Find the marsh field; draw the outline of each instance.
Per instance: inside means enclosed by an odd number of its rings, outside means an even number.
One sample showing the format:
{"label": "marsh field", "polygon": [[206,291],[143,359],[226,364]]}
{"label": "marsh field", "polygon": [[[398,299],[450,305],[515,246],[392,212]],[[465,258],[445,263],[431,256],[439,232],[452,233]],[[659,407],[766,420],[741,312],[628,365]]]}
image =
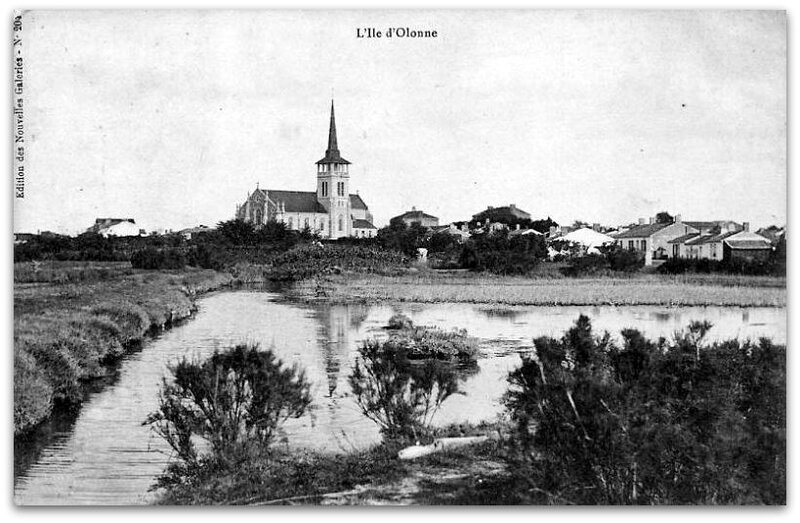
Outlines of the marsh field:
{"label": "marsh field", "polygon": [[[238,285],[237,275],[209,270],[152,271],[133,269],[125,262],[41,262],[15,264],[15,500],[21,504],[80,503],[251,504],[570,503],[785,503],[785,278],[756,276],[636,274],[622,277],[570,278],[545,275],[529,278],[442,271],[411,270],[402,275],[340,274],[308,278],[277,289]],[[209,455],[190,467],[168,467],[171,450],[143,421],[157,409],[161,381],[181,358],[201,360],[245,340],[306,371],[311,401],[307,411],[281,425],[270,445],[237,444],[238,467]],[[397,346],[396,331],[386,330],[395,317],[444,332],[463,331],[477,351],[474,362],[448,367],[396,367],[362,348],[369,339]],[[560,447],[524,430],[535,420],[567,443],[573,435],[562,425],[574,407],[531,377],[542,374],[567,386],[594,447]],[[581,354],[581,346],[604,356],[587,367],[587,373],[566,376],[556,367],[526,368],[529,356]],[[480,435],[480,442],[408,461],[397,459],[398,450],[410,444]],[[410,419],[385,414],[386,397],[369,397],[369,390],[386,390],[385,383],[404,384],[396,392]],[[443,355],[461,343],[458,337],[417,335],[410,347],[433,343]],[[529,387],[561,409],[532,421]],[[676,479],[673,485],[657,482],[666,472],[638,448],[660,453]],[[567,478],[559,455],[585,461],[586,468]],[[691,384],[689,393],[650,387],[664,375],[673,383]],[[664,398],[662,407],[631,406],[631,397]],[[702,459],[705,469],[690,471],[697,483],[686,487],[685,467]],[[592,410],[592,394],[601,396],[614,415]],[[624,434],[609,442],[591,435],[609,433],[609,427],[625,428]],[[661,429],[641,425],[641,419],[660,419]],[[113,476],[97,477],[96,470],[116,466]],[[630,376],[630,361],[637,361],[641,379]],[[690,415],[677,419],[673,413],[681,404]],[[671,441],[653,433],[670,426]],[[414,417],[420,408],[426,411],[425,422]],[[369,405],[383,414],[369,417]],[[610,456],[600,463],[589,455]],[[623,331],[635,327],[640,337]],[[687,330],[693,321],[701,331]]]}

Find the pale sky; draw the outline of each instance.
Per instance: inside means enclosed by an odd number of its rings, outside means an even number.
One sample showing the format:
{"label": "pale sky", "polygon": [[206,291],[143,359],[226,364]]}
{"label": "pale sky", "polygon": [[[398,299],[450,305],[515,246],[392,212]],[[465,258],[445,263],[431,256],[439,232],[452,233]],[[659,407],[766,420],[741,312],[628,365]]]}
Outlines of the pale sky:
{"label": "pale sky", "polygon": [[[255,188],[315,191],[317,162],[325,153],[331,92],[335,88],[338,141],[342,155],[351,161],[351,192],[358,191],[373,212],[377,227],[414,206],[447,221],[466,219],[483,208],[514,203],[537,218],[549,216],[564,224],[577,219],[616,226],[666,210],[687,220],[729,219],[751,222],[755,227],[786,222],[786,18],[782,11],[379,11],[250,11],[84,12],[26,12],[24,33],[27,172],[25,200],[15,200],[15,231],[50,230],[73,233],[85,230],[98,217],[132,217],[145,228],[181,228],[233,218],[235,207]],[[356,39],[356,27],[437,29],[436,39]]]}

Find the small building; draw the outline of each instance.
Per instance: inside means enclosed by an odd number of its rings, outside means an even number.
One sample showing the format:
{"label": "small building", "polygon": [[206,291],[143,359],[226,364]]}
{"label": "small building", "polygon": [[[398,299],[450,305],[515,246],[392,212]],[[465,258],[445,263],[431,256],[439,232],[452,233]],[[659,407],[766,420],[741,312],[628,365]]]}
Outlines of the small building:
{"label": "small building", "polygon": [[505,218],[512,218],[520,220],[531,220],[531,214],[520,209],[513,203],[507,206],[497,207],[488,206],[487,209],[478,213],[473,216],[473,220],[485,221],[488,217],[491,221],[501,221]]}
{"label": "small building", "polygon": [[605,234],[601,233],[589,228],[581,228],[562,236],[558,240],[580,247],[582,252],[587,254],[598,253],[600,248],[615,243],[615,239]]}
{"label": "small building", "polygon": [[86,232],[99,234],[104,237],[125,237],[140,236],[145,234],[144,229],[140,229],[133,218],[97,218],[94,225],[88,228]]}
{"label": "small building", "polygon": [[187,240],[195,239],[199,236],[216,230],[216,229],[204,225],[200,225],[196,227],[184,229],[178,232]]}
{"label": "small building", "polygon": [[623,248],[643,252],[645,256],[645,265],[652,265],[654,260],[665,260],[673,254],[673,246],[669,242],[673,239],[693,233],[701,232],[688,222],[682,222],[681,216],[677,215],[674,222],[668,223],[659,223],[652,217],[647,224],[643,218],[639,219],[639,224],[615,236],[617,243]]}
{"label": "small building", "polygon": [[370,221],[362,219],[355,218],[353,219],[352,232],[352,236],[362,238],[371,238],[376,236],[377,229]]}
{"label": "small building", "polygon": [[426,213],[413,207],[412,207],[411,211],[408,211],[391,219],[391,222],[401,221],[410,227],[413,223],[417,223],[422,226],[430,228],[437,227],[439,224],[439,218]]}
{"label": "small building", "polygon": [[466,241],[471,235],[467,222],[462,222],[460,225],[456,223],[452,223],[448,225],[436,227],[432,228],[434,233],[444,233],[456,237],[461,242]]}
{"label": "small building", "polygon": [[749,231],[749,223],[744,223],[744,230],[729,236],[723,242],[723,259],[727,261],[745,261],[750,262],[767,260],[773,250],[770,240],[758,234]]}

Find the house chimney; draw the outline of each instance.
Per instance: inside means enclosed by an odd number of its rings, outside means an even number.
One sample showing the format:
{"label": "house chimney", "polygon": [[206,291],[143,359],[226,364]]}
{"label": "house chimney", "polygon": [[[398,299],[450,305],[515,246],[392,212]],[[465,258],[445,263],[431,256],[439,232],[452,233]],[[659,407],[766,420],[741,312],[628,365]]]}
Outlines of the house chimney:
{"label": "house chimney", "polygon": [[557,231],[557,227],[555,226],[550,226],[549,229],[549,237],[553,237],[556,233]]}
{"label": "house chimney", "polygon": [[638,222],[640,226],[645,224],[645,218],[639,218]]}
{"label": "house chimney", "polygon": [[520,225],[518,222],[516,225],[516,230],[520,230]]}
{"label": "house chimney", "polygon": [[516,209],[516,205],[513,203],[509,205],[509,208],[513,210]]}
{"label": "house chimney", "polygon": [[682,219],[681,214],[676,214],[674,220],[675,223],[682,223]]}
{"label": "house chimney", "polygon": [[649,224],[655,224],[656,218],[654,217],[650,217],[649,220]]}
{"label": "house chimney", "polygon": [[743,231],[745,232],[749,232],[750,230],[750,223],[748,222],[743,222]]}
{"label": "house chimney", "polygon": [[415,212],[416,210],[415,206],[412,206],[412,212]]}
{"label": "house chimney", "polygon": [[598,232],[600,231],[600,224],[598,223],[593,223],[592,228],[593,231]]}

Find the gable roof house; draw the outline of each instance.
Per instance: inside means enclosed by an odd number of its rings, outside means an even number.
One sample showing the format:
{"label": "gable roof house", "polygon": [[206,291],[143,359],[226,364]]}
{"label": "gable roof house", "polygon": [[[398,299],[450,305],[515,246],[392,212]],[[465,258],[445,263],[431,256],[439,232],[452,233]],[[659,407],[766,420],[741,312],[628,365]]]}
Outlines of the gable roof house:
{"label": "gable roof house", "polygon": [[410,226],[414,223],[418,223],[425,227],[437,227],[439,224],[439,218],[412,207],[411,211],[408,211],[400,215],[393,217],[389,222],[402,221],[408,226]]}
{"label": "gable roof house", "polygon": [[743,230],[727,237],[723,242],[723,259],[734,261],[738,260],[749,261],[763,261],[767,259],[774,248],[770,240],[758,234],[750,232],[748,223],[744,223]]}
{"label": "gable roof house", "polygon": [[649,223],[645,223],[643,218],[639,220],[639,224],[615,236],[617,243],[623,248],[643,252],[645,256],[645,265],[652,265],[654,260],[664,260],[674,255],[672,247],[669,242],[676,238],[694,233],[700,233],[699,229],[690,224],[695,222],[682,222],[681,216],[677,215],[673,223],[657,223],[654,218],[650,218]]}
{"label": "gable roof house", "polygon": [[88,228],[86,232],[99,234],[104,237],[114,236],[117,237],[127,237],[144,235],[145,231],[135,224],[135,220],[132,218],[120,219],[122,218],[97,218],[94,225]]}

